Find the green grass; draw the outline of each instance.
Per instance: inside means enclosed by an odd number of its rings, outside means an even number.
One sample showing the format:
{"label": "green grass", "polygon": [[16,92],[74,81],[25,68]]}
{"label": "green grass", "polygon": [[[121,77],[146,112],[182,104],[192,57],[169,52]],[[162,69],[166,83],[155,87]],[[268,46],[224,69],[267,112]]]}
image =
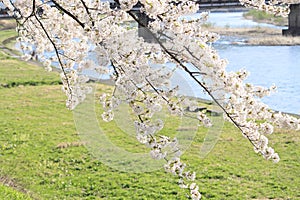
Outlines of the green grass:
{"label": "green grass", "polygon": [[[92,153],[81,145],[70,145],[66,148],[57,148],[62,144],[76,144],[82,141],[76,129],[73,117],[73,113],[65,108],[66,97],[61,91],[61,85],[51,85],[53,81],[59,83],[59,77],[57,73],[47,73],[40,67],[28,64],[9,57],[2,52],[0,64],[0,83],[11,87],[0,87],[0,177],[8,177],[27,192],[33,199],[145,199],[185,199],[186,191],[179,188],[176,184],[177,179],[161,170],[148,173],[121,172],[104,164],[97,157],[105,152]],[[270,136],[270,143],[281,154],[281,160],[277,165],[265,160],[253,152],[251,146],[231,124],[225,123],[220,138],[214,149],[204,158],[200,158],[200,149],[208,130],[204,128],[199,128],[191,146],[182,157],[188,164],[188,169],[197,171],[197,180],[204,199],[300,199],[299,189],[300,181],[300,141],[299,132],[283,130],[277,130],[275,134]],[[119,124],[117,128],[115,122],[101,124],[109,138],[116,145],[131,152],[146,152],[145,148],[139,149],[140,145],[134,140],[133,133],[126,133],[121,130],[126,124]],[[17,195],[23,195],[10,188],[0,186],[0,199],[27,199]],[[166,117],[167,121],[163,133],[174,135],[174,131],[178,130],[178,119]],[[98,85],[98,92],[111,90],[110,86]],[[101,109],[99,105],[96,110],[99,121]],[[125,118],[127,114],[121,113],[120,118]],[[35,85],[23,84],[34,81]],[[190,128],[188,124],[184,124],[185,128]],[[19,83],[12,86],[12,82]]]}
{"label": "green grass", "polygon": [[[4,67],[0,67],[0,87],[11,87],[31,85],[51,85],[60,84],[61,82],[57,77],[34,65],[23,62],[17,59],[12,57],[7,51],[1,50],[0,53],[0,66],[6,66]],[[14,40],[16,36],[16,33],[14,29],[6,29],[0,31],[0,46],[3,46],[9,49],[13,48],[15,43]],[[11,26],[11,21],[4,21]]]}
{"label": "green grass", "polygon": [[17,35],[15,30],[7,29],[9,30],[3,30],[1,31],[0,40],[1,45],[4,41],[5,44],[5,42],[8,38],[15,37],[17,36],[15,35]]}
{"label": "green grass", "polygon": [[1,199],[19,200],[31,200],[31,198],[27,195],[13,189],[13,188],[0,184],[0,189]]}
{"label": "green grass", "polygon": [[244,14],[244,18],[245,17],[249,19],[252,19],[253,21],[262,22],[268,23],[280,26],[284,26],[288,24],[288,19],[280,16],[275,16],[272,14],[267,13],[263,11],[255,10],[249,10],[248,12]]}
{"label": "green grass", "polygon": [[[42,85],[46,84],[47,85],[60,84],[61,81],[57,78],[59,76],[54,76],[54,75],[47,72],[40,67],[30,64],[27,63],[14,58],[12,58],[6,54],[2,52],[0,52],[0,75],[1,73],[0,80],[0,88],[3,87],[12,87],[30,85]],[[4,66],[6,67],[1,67]]]}
{"label": "green grass", "polygon": [[15,40],[17,36],[17,31],[16,33],[15,26],[16,26],[13,20],[10,20],[0,19],[0,46],[2,46],[8,49],[14,53],[15,54],[20,54],[19,51],[15,50]]}

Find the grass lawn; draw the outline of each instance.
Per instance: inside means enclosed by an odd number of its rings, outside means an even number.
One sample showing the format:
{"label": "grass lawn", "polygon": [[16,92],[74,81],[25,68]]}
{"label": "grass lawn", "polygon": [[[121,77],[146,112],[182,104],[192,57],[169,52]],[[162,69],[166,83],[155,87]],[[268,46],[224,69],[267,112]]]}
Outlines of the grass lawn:
{"label": "grass lawn", "polygon": [[0,184],[0,188],[1,198],[3,199],[20,200],[31,200],[31,198],[27,195],[13,189],[13,188]]}
{"label": "grass lawn", "polygon": [[[0,71],[0,87],[11,87],[33,85],[46,85],[44,84],[51,85],[56,85],[60,83],[60,80],[55,76],[54,75],[47,72],[41,68],[37,66],[30,64],[27,63],[14,58],[12,58],[6,55],[2,52],[0,52],[0,66],[1,64]],[[4,66],[6,67],[1,67]]]}
{"label": "grass lawn", "polygon": [[[73,113],[65,108],[65,102],[66,98],[62,92],[58,74],[54,72],[48,73],[41,68],[12,58],[1,52],[0,71],[0,125],[0,176],[10,180],[12,188],[0,184],[0,199],[29,199],[28,195],[33,199],[148,199],[186,199],[186,191],[181,189],[176,185],[177,179],[161,170],[147,173],[121,172],[102,163],[96,155],[86,149],[82,144],[82,137],[77,133],[73,117]],[[199,128],[190,147],[181,158],[188,163],[188,169],[197,171],[197,181],[204,199],[300,199],[299,187],[300,183],[300,132],[283,130],[277,130],[270,138],[271,145],[280,153],[281,161],[276,164],[265,160],[253,152],[251,146],[231,124],[225,123],[218,141],[214,149],[204,158],[200,158],[200,149],[208,130],[204,128]],[[145,148],[139,149],[139,144],[134,140],[134,136],[123,132],[119,127],[123,127],[127,124],[116,124],[113,122],[101,125],[113,143],[131,152],[145,152]],[[177,119],[168,118],[164,133],[171,133],[178,130]],[[97,96],[101,91],[110,91],[110,86],[98,84]],[[97,107],[96,112],[99,120],[101,109]]]}

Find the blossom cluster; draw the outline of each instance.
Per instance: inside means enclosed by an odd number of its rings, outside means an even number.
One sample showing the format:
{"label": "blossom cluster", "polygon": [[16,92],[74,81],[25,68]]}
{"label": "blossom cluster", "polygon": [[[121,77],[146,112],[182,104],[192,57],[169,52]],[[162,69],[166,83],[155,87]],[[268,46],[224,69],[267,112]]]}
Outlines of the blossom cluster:
{"label": "blossom cluster", "polygon": [[[177,69],[182,70],[208,94],[224,113],[224,118],[235,125],[254,147],[254,151],[261,154],[264,158],[278,162],[280,157],[268,144],[267,136],[273,133],[274,126],[282,128],[300,129],[300,120],[294,117],[274,111],[260,101],[262,97],[269,95],[275,91],[276,87],[265,88],[246,83],[247,71],[230,72],[226,71],[227,61],[221,58],[211,44],[219,39],[219,35],[202,29],[204,23],[208,17],[208,13],[203,11],[198,18],[189,19],[184,16],[198,12],[198,6],[194,1],[184,0],[115,0],[116,7],[111,7],[110,3],[97,0],[66,0],[37,1],[21,0],[14,2],[7,0],[2,1],[10,10],[10,14],[16,18],[19,36],[17,40],[25,54],[24,59],[36,58],[44,63],[45,67],[49,70],[52,65],[58,65],[61,69],[62,87],[67,96],[67,108],[74,109],[92,91],[87,84],[88,78],[83,75],[85,70],[91,70],[101,74],[109,74],[114,83],[113,93],[101,95],[100,101],[104,110],[102,117],[105,122],[113,120],[115,111],[122,102],[127,104],[135,118],[136,140],[150,148],[150,156],[156,159],[162,159],[166,161],[165,170],[177,176],[179,186],[189,190],[189,196],[193,199],[200,199],[201,195],[195,181],[195,173],[184,170],[186,166],[180,158],[181,151],[178,139],[159,134],[164,125],[163,120],[153,117],[167,109],[171,115],[181,116],[186,115],[187,105],[193,112],[198,106],[187,98],[178,95],[179,86],[171,86],[170,80]],[[289,10],[285,5],[293,2],[289,0],[268,1],[246,0],[241,0],[242,4],[271,12],[275,14],[286,15]],[[154,38],[155,43],[148,43],[138,36],[138,31],[127,22],[134,21],[141,27],[146,26],[138,17],[137,12],[149,19],[148,27],[144,27],[146,32]],[[199,124],[208,127],[213,126],[212,122],[206,113],[199,111],[195,118],[199,120]],[[170,69],[167,63],[173,63],[177,67]]]}

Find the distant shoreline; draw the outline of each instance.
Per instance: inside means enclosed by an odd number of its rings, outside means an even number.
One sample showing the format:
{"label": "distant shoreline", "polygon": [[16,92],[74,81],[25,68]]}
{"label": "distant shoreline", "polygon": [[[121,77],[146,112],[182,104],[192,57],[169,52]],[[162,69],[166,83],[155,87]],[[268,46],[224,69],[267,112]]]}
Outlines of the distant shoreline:
{"label": "distant shoreline", "polygon": [[283,36],[282,34],[282,30],[280,29],[269,28],[265,27],[243,28],[238,28],[216,27],[206,27],[205,29],[209,31],[217,33],[224,36],[232,36],[243,39],[245,45],[250,45],[271,46],[293,46],[300,45],[300,37]]}

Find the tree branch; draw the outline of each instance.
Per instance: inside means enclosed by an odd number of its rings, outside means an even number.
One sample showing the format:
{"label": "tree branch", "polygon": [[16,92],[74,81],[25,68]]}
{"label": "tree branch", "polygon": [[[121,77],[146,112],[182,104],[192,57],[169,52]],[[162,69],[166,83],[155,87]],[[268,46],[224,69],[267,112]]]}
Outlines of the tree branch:
{"label": "tree branch", "polygon": [[[244,132],[241,127],[231,116],[221,104],[217,99],[211,92],[208,88],[204,86],[190,70],[175,56],[171,53],[169,51],[163,44],[156,36],[155,34],[146,27],[145,31],[146,30],[148,34],[150,34],[159,45],[166,54],[173,60],[182,67],[183,70],[188,73],[193,80],[205,90],[212,99],[222,110],[230,120],[241,132],[250,142],[254,147],[254,148],[258,149],[257,147],[249,137]],[[127,12],[139,25],[143,27],[144,25],[145,24],[141,23],[139,19],[134,15],[132,11],[127,11]],[[115,1],[115,2],[119,3],[116,1]]]}

